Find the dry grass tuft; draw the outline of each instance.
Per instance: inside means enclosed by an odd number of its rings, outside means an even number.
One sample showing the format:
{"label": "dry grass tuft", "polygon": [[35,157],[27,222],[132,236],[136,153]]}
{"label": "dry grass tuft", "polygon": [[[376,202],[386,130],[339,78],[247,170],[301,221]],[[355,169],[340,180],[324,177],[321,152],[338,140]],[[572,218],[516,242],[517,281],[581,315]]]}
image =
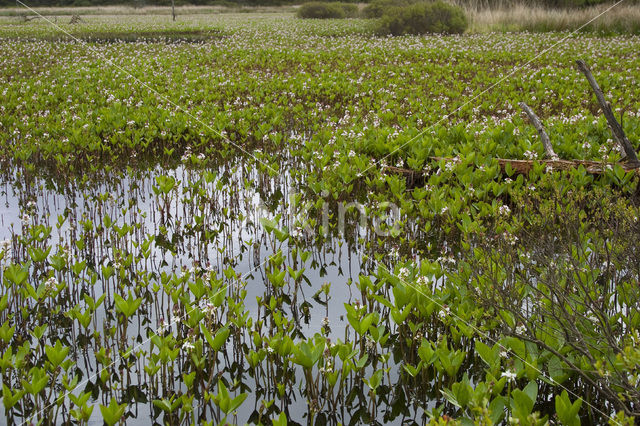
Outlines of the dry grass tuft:
{"label": "dry grass tuft", "polygon": [[[551,31],[571,31],[579,28],[587,22],[610,7],[611,5],[601,5],[579,9],[550,9],[538,6],[520,4],[513,6],[494,9],[488,8],[478,10],[466,9],[472,23],[471,31],[475,32],[492,31],[520,31],[524,30],[536,32]],[[584,28],[584,31],[590,31],[607,33],[640,34],[640,4],[634,4],[618,5]]]}

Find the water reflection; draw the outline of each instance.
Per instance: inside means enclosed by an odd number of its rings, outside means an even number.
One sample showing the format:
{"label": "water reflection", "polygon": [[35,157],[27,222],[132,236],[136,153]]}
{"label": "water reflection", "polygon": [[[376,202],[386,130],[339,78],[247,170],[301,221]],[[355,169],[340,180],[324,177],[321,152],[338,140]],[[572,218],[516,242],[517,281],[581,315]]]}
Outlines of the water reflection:
{"label": "water reflection", "polygon": [[[307,423],[311,415],[319,422],[372,421],[370,413],[387,423],[400,422],[403,416],[415,416],[424,411],[411,409],[401,386],[396,392],[391,385],[399,380],[397,367],[388,371],[378,394],[386,395],[375,404],[362,386],[362,377],[374,372],[376,349],[366,351],[375,359],[336,394],[326,388],[310,402],[298,379],[306,374],[301,367],[273,354],[267,339],[283,327],[294,341],[321,336],[329,342],[350,341],[344,303],[363,303],[365,295],[357,286],[360,274],[368,275],[372,268],[370,247],[387,250],[377,234],[361,224],[358,214],[345,214],[346,226],[338,230],[333,217],[327,233],[316,232],[324,210],[307,207],[315,203],[287,172],[270,178],[243,163],[211,170],[183,167],[132,172],[89,183],[69,182],[60,186],[12,173],[2,185],[5,202],[0,210],[0,239],[10,240],[10,252],[2,262],[23,265],[29,273],[28,283],[35,289],[49,283],[36,297],[20,297],[23,310],[15,315],[16,336],[14,348],[28,340],[33,348],[44,343],[52,345],[57,339],[70,346],[80,384],[74,392],[90,392],[93,400],[107,406],[112,396],[127,404],[126,417],[141,423],[177,420],[151,403],[187,390],[184,374],[195,372],[203,380],[193,405],[194,419],[221,419],[220,411],[206,394],[216,389],[215,376],[239,381],[238,392],[250,392],[245,405],[255,407],[237,413],[237,422],[266,421],[283,409],[292,423]],[[192,305],[207,313],[194,321],[215,330],[233,323],[235,327],[221,358],[209,352],[204,355],[212,367],[194,366],[190,354],[190,338],[195,329],[191,322]],[[155,334],[169,337],[170,351],[176,351],[170,363],[156,354],[162,344],[149,338]],[[209,305],[210,288],[218,289],[226,296],[222,305]],[[122,321],[127,301],[141,301],[128,321]],[[44,324],[48,327],[42,338],[23,332]],[[266,232],[263,219],[289,235],[281,239],[276,232]],[[268,353],[254,366],[245,357],[264,351]],[[36,398],[23,406],[25,411],[43,409]],[[8,415],[10,420],[18,420],[24,414],[18,407]],[[290,325],[273,324],[276,310]],[[95,408],[90,420],[98,422],[102,413]],[[266,340],[251,345],[257,334],[263,334]]]}

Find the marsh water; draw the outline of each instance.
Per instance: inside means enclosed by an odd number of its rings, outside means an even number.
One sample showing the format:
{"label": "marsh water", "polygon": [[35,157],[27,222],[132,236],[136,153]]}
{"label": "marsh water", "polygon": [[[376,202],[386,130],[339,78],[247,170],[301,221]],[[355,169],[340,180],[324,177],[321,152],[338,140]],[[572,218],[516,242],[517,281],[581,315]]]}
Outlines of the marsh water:
{"label": "marsh water", "polygon": [[[416,324],[391,315],[399,287],[376,284],[387,268],[399,276],[409,272],[405,267],[420,269],[421,278],[430,274],[420,266],[422,261],[455,265],[455,248],[435,230],[427,235],[418,224],[405,226],[402,237],[389,232],[395,222],[407,219],[388,204],[380,211],[374,193],[357,191],[332,199],[300,184],[287,169],[268,175],[241,161],[231,166],[204,167],[191,165],[107,173],[99,177],[56,179],[19,170],[3,175],[0,209],[0,230],[3,294],[14,298],[0,315],[14,328],[11,349],[6,346],[7,331],[2,329],[3,357],[10,356],[16,370],[29,361],[32,369],[49,368],[50,353],[59,343],[70,348],[64,375],[54,369],[55,383],[5,414],[7,423],[20,423],[41,415],[53,423],[68,422],[77,397],[85,394],[94,408],[87,420],[94,424],[102,423],[102,409],[115,400],[123,406],[126,424],[227,422],[269,424],[283,412],[291,424],[420,424],[448,403],[442,394],[460,373],[472,383],[482,379],[485,363],[472,353],[475,341],[447,324],[446,299],[435,301],[426,295],[421,300],[428,319]],[[425,339],[438,343],[443,358],[460,362],[449,375],[430,369],[414,376],[407,367],[433,358],[437,346],[423,346]],[[239,407],[225,414],[220,401],[221,383],[228,387],[231,397],[247,397]],[[553,392],[543,388],[536,408],[545,413],[553,410]],[[5,367],[4,384],[18,390],[25,384]],[[446,282],[441,274],[427,279],[431,295]],[[448,349],[447,339],[455,339],[461,349]],[[366,329],[357,331],[359,321],[369,321]]]}
{"label": "marsh water", "polygon": [[[282,314],[292,320],[291,336],[294,340],[321,336],[331,342],[350,340],[345,304],[361,305],[363,297],[357,283],[361,274],[368,275],[373,265],[368,243],[380,237],[360,214],[345,214],[341,227],[320,227],[336,220],[334,212],[312,210],[304,188],[296,187],[287,172],[268,177],[243,164],[213,169],[183,167],[119,173],[94,179],[63,181],[25,175],[18,171],[5,176],[0,207],[0,237],[10,249],[2,262],[26,265],[34,288],[47,287],[53,276],[64,297],[42,297],[38,302],[25,301],[31,313],[17,325],[28,329],[45,323],[48,327],[42,339],[58,339],[74,348],[71,355],[80,381],[74,391],[92,392],[92,400],[107,405],[112,394],[127,404],[127,423],[163,422],[163,414],[150,403],[184,389],[180,374],[188,360],[188,350],[175,361],[175,371],[161,379],[162,386],[150,380],[140,359],[125,364],[127,350],[152,352],[151,336],[155,333],[180,333],[188,313],[178,309],[177,297],[165,288],[171,277],[182,285],[200,279],[223,280],[251,322],[268,322],[266,305],[277,290],[269,280],[271,259],[276,255],[301,274],[282,284]],[[350,380],[341,413],[319,410],[314,423],[361,422],[373,411],[380,422],[400,424],[423,415],[425,406],[433,406],[438,399],[414,409],[408,401],[410,395],[392,390],[399,380],[398,366],[392,361],[380,389],[386,389],[374,408],[361,379]],[[243,354],[248,348],[228,343],[224,351],[225,369],[239,385],[238,389],[250,392],[234,422],[255,421],[261,406],[277,393],[270,383],[261,383],[260,375],[248,374]],[[310,403],[298,383],[275,406],[286,412],[290,423],[308,423]],[[124,327],[113,301],[115,292],[132,298],[132,293],[143,301]],[[85,329],[74,322],[69,312],[87,310],[86,299],[99,300],[104,295],[104,302],[94,310]],[[108,388],[99,373],[106,368],[120,384]],[[391,263],[397,259],[399,247],[389,244],[384,262]],[[279,374],[304,375],[300,367],[279,368]],[[287,231],[287,238],[278,239],[265,222]],[[202,400],[199,419],[216,418]],[[34,250],[41,250],[55,262],[34,258]],[[90,422],[101,423],[101,412],[94,408]],[[104,348],[111,352],[110,363],[104,362]],[[252,339],[249,327],[241,331],[245,339]],[[29,334],[32,346],[38,346],[38,339]],[[426,389],[416,389],[412,393],[423,394]]]}

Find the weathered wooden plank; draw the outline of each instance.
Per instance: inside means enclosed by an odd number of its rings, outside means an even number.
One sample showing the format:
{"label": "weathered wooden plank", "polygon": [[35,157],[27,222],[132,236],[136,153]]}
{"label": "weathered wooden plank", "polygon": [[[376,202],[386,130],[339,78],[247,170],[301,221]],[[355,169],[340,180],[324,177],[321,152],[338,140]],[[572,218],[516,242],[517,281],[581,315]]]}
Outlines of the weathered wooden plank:
{"label": "weathered wooden plank", "polygon": [[[587,173],[598,175],[603,174],[607,167],[613,166],[613,164],[596,161],[580,160],[554,160],[550,159],[536,160],[525,160],[503,159],[496,159],[503,172],[508,164],[516,174],[527,174],[532,170],[535,163],[544,164],[547,171],[569,170],[580,166],[584,166]],[[424,177],[433,172],[433,170],[414,170],[390,166],[386,166],[383,170],[390,173],[401,175],[414,180]],[[626,171],[633,171],[640,176],[640,169],[626,162],[618,164]],[[431,161],[457,162],[457,158],[437,157],[430,157]]]}

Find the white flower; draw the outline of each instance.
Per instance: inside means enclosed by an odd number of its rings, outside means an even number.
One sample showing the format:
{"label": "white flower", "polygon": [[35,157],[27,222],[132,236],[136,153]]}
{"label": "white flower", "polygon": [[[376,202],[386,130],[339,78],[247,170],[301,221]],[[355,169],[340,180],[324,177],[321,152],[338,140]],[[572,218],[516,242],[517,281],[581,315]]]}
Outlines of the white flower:
{"label": "white flower", "polygon": [[322,320],[321,326],[325,328],[329,327],[329,319],[330,318],[326,317]]}
{"label": "white flower", "polygon": [[517,375],[515,372],[509,371],[504,371],[501,376],[504,377],[506,377],[508,382],[512,382],[516,380]]}
{"label": "white flower", "polygon": [[425,286],[425,287],[429,285],[429,281],[426,276],[421,276],[417,279],[417,283],[421,286]]}
{"label": "white flower", "polygon": [[523,325],[518,325],[515,330],[516,333],[519,334],[524,334],[526,331],[526,327]]}
{"label": "white flower", "polygon": [[296,238],[300,237],[302,234],[302,228],[300,227],[294,227],[289,233],[291,237]]}
{"label": "white flower", "polygon": [[530,160],[534,160],[538,158],[537,152],[529,150],[526,150],[524,154],[525,158],[529,159]]}
{"label": "white flower", "polygon": [[330,360],[327,360],[326,364],[323,370],[322,368],[320,369],[325,371],[323,372],[328,374],[333,372],[333,368],[332,364]]}
{"label": "white flower", "polygon": [[507,205],[503,205],[499,207],[499,213],[502,215],[507,216],[509,215],[511,211],[509,207]]}
{"label": "white flower", "polygon": [[55,277],[51,277],[46,281],[45,285],[45,289],[50,292],[54,292],[57,289],[58,283]]}
{"label": "white flower", "polygon": [[450,308],[446,305],[444,305],[442,309],[439,311],[438,315],[440,319],[445,319],[450,313]]}
{"label": "white flower", "polygon": [[182,349],[190,351],[194,349],[195,347],[193,343],[189,341],[185,341],[183,344]]}
{"label": "white flower", "polygon": [[169,328],[168,324],[162,319],[161,318],[156,334],[161,335],[163,335]]}
{"label": "white flower", "polygon": [[1,242],[0,243],[0,251],[5,252],[7,252],[11,247],[11,240],[7,239],[6,239]]}
{"label": "white flower", "polygon": [[506,242],[513,246],[517,243],[518,239],[518,237],[509,233],[505,231],[503,234],[503,238],[504,238]]}
{"label": "white flower", "polygon": [[585,150],[587,150],[591,149],[591,146],[589,142],[587,141],[586,141],[582,144],[582,148]]}
{"label": "white flower", "polygon": [[204,300],[200,303],[200,307],[203,312],[207,315],[211,316],[215,314],[217,309],[217,307],[213,304],[205,300]]}
{"label": "white flower", "polygon": [[442,265],[445,266],[446,264],[455,265],[456,262],[454,257],[451,255],[444,255],[437,258],[436,261]]}
{"label": "white flower", "polygon": [[405,280],[407,279],[409,275],[409,270],[406,268],[404,267],[399,270],[399,274],[398,275],[401,280]]}
{"label": "white flower", "polygon": [[376,345],[374,341],[367,335],[367,337],[365,345],[367,350],[372,350],[374,349]]}
{"label": "white flower", "polygon": [[397,247],[395,247],[391,249],[389,253],[391,257],[396,258],[398,258],[400,256],[399,251]]}

